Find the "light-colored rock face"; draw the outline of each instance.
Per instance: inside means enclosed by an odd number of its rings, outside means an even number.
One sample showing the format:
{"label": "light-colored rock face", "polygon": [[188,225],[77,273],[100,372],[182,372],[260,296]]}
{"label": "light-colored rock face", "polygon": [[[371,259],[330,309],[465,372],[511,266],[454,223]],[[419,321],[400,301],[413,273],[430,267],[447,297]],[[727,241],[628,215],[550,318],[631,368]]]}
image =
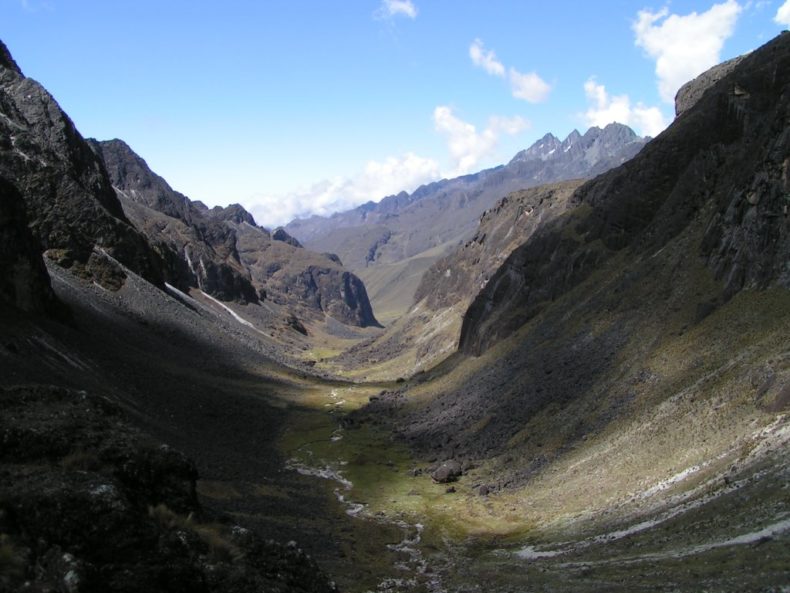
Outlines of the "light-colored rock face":
{"label": "light-colored rock face", "polygon": [[675,97],[675,109],[676,117],[687,111],[696,104],[706,90],[730,73],[741,61],[746,55],[742,55],[717,65],[711,68],[685,84],[679,89]]}

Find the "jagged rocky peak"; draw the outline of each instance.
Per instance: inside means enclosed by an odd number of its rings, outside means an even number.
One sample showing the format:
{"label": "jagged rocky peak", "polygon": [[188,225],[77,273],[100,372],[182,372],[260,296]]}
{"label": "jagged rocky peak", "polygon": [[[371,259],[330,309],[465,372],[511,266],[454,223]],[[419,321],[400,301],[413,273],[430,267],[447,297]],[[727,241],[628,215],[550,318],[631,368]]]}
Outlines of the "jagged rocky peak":
{"label": "jagged rocky peak", "polygon": [[631,128],[623,124],[616,122],[612,122],[603,128],[595,127],[590,128],[584,137],[599,142],[608,147],[615,148],[628,144],[635,141],[639,138]]}
{"label": "jagged rocky peak", "polygon": [[589,128],[583,136],[575,129],[562,141],[549,132],[527,149],[521,151],[515,155],[510,164],[532,161],[545,161],[566,158],[575,158],[581,152],[587,152],[594,146],[596,151],[595,159],[610,155],[635,142],[645,142],[629,126],[614,122],[602,128],[596,126]]}
{"label": "jagged rocky peak", "polygon": [[244,207],[239,204],[235,203],[225,207],[216,206],[209,211],[212,218],[223,221],[233,222],[237,224],[246,223],[252,226],[257,226],[256,222],[252,214],[247,211]]}
{"label": "jagged rocky peak", "polygon": [[102,161],[76,129],[73,123],[49,93],[34,80],[24,77],[5,46],[2,46],[0,61],[0,175],[14,185],[24,200],[31,230],[42,248],[49,251],[53,260],[65,267],[77,265],[81,273],[104,285],[102,279],[110,266],[116,266],[116,278],[120,278],[123,273],[118,262],[157,285],[162,286],[162,261],[139,232],[129,222],[114,191]]}
{"label": "jagged rocky peak", "polygon": [[162,255],[165,262],[165,275],[168,282],[183,290],[196,287],[221,300],[247,302],[258,302],[258,293],[250,282],[249,274],[240,261],[236,246],[235,231],[222,221],[213,218],[210,211],[196,207],[186,196],[172,189],[164,179],[151,170],[146,161],[121,140],[92,141],[92,146],[104,161],[116,191],[127,215]]}
{"label": "jagged rocky peak", "polygon": [[91,146],[102,158],[109,174],[114,188],[132,200],[171,216],[185,220],[189,220],[193,217],[187,197],[173,190],[164,179],[152,171],[144,159],[122,140],[118,139],[103,141],[88,139]]}
{"label": "jagged rocky peak", "polygon": [[530,147],[517,153],[511,161],[514,162],[537,159],[545,160],[555,153],[562,144],[558,138],[551,133],[547,133]]}
{"label": "jagged rocky peak", "polygon": [[295,238],[288,233],[283,227],[279,227],[273,231],[272,236],[272,240],[283,242],[298,248],[303,248],[302,244]]}

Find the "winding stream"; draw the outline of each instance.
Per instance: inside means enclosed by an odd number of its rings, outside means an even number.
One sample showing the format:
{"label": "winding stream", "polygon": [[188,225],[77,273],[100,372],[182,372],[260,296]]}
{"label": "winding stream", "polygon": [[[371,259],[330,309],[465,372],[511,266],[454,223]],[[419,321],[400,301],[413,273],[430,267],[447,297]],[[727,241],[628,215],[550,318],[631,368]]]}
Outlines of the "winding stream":
{"label": "winding stream", "polygon": [[[420,523],[410,523],[402,519],[390,519],[381,514],[373,515],[367,512],[367,505],[353,500],[350,495],[354,485],[343,473],[341,467],[349,463],[344,460],[336,460],[332,463],[319,459],[315,465],[307,464],[295,458],[290,458],[285,468],[303,475],[336,482],[338,485],[333,491],[336,498],[345,507],[347,515],[358,520],[390,524],[398,527],[403,533],[403,539],[396,544],[390,544],[386,547],[404,558],[395,564],[395,568],[404,573],[402,578],[385,577],[376,588],[376,593],[393,593],[407,591],[427,591],[431,593],[446,593],[440,575],[430,567],[420,548],[424,526]],[[345,402],[335,388],[328,394],[329,402],[324,405],[332,416],[341,411]],[[329,442],[337,442],[344,438],[344,429],[339,424],[329,438]],[[316,457],[308,445],[320,441],[314,441],[302,445],[299,450],[312,459]]]}

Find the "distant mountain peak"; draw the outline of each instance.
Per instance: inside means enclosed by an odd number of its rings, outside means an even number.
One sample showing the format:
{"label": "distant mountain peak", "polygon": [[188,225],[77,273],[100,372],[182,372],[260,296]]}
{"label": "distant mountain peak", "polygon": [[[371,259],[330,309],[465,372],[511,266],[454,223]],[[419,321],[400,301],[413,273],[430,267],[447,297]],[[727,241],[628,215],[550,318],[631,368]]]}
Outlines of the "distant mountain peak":
{"label": "distant mountain peak", "polygon": [[[245,222],[256,228],[257,225],[252,214],[247,211],[244,207],[237,203],[228,205],[227,207],[216,206],[210,210],[212,218],[223,221],[229,221],[238,224]],[[197,203],[193,202],[193,206]]]}
{"label": "distant mountain peak", "polygon": [[302,244],[295,238],[288,233],[283,227],[279,227],[273,231],[271,236],[273,240],[283,242],[298,248],[303,248]]}
{"label": "distant mountain peak", "polygon": [[629,127],[623,124],[613,122],[602,128],[595,126],[588,129],[583,136],[575,129],[562,141],[549,132],[527,149],[521,151],[515,155],[509,164],[538,160],[545,161],[564,158],[573,158],[577,156],[576,151],[567,157],[563,156],[574,146],[581,146],[585,152],[597,141],[605,146],[608,152],[614,152],[633,142],[643,140]]}

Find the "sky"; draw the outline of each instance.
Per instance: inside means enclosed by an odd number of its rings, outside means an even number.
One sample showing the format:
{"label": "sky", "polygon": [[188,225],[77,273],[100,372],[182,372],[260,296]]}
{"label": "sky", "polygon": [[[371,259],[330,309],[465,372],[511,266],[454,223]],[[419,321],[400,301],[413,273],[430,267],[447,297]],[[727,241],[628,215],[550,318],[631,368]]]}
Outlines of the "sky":
{"label": "sky", "polygon": [[655,136],[672,121],[674,92],[685,82],[718,62],[753,50],[790,26],[790,0],[641,0],[527,2],[435,0],[98,0],[0,0],[0,36],[25,74],[44,84],[86,137],[123,139],[177,190],[210,206],[241,203],[265,226],[274,227],[295,218],[342,210],[432,181],[502,164],[549,131],[562,139],[573,130],[620,121],[640,134]]}

